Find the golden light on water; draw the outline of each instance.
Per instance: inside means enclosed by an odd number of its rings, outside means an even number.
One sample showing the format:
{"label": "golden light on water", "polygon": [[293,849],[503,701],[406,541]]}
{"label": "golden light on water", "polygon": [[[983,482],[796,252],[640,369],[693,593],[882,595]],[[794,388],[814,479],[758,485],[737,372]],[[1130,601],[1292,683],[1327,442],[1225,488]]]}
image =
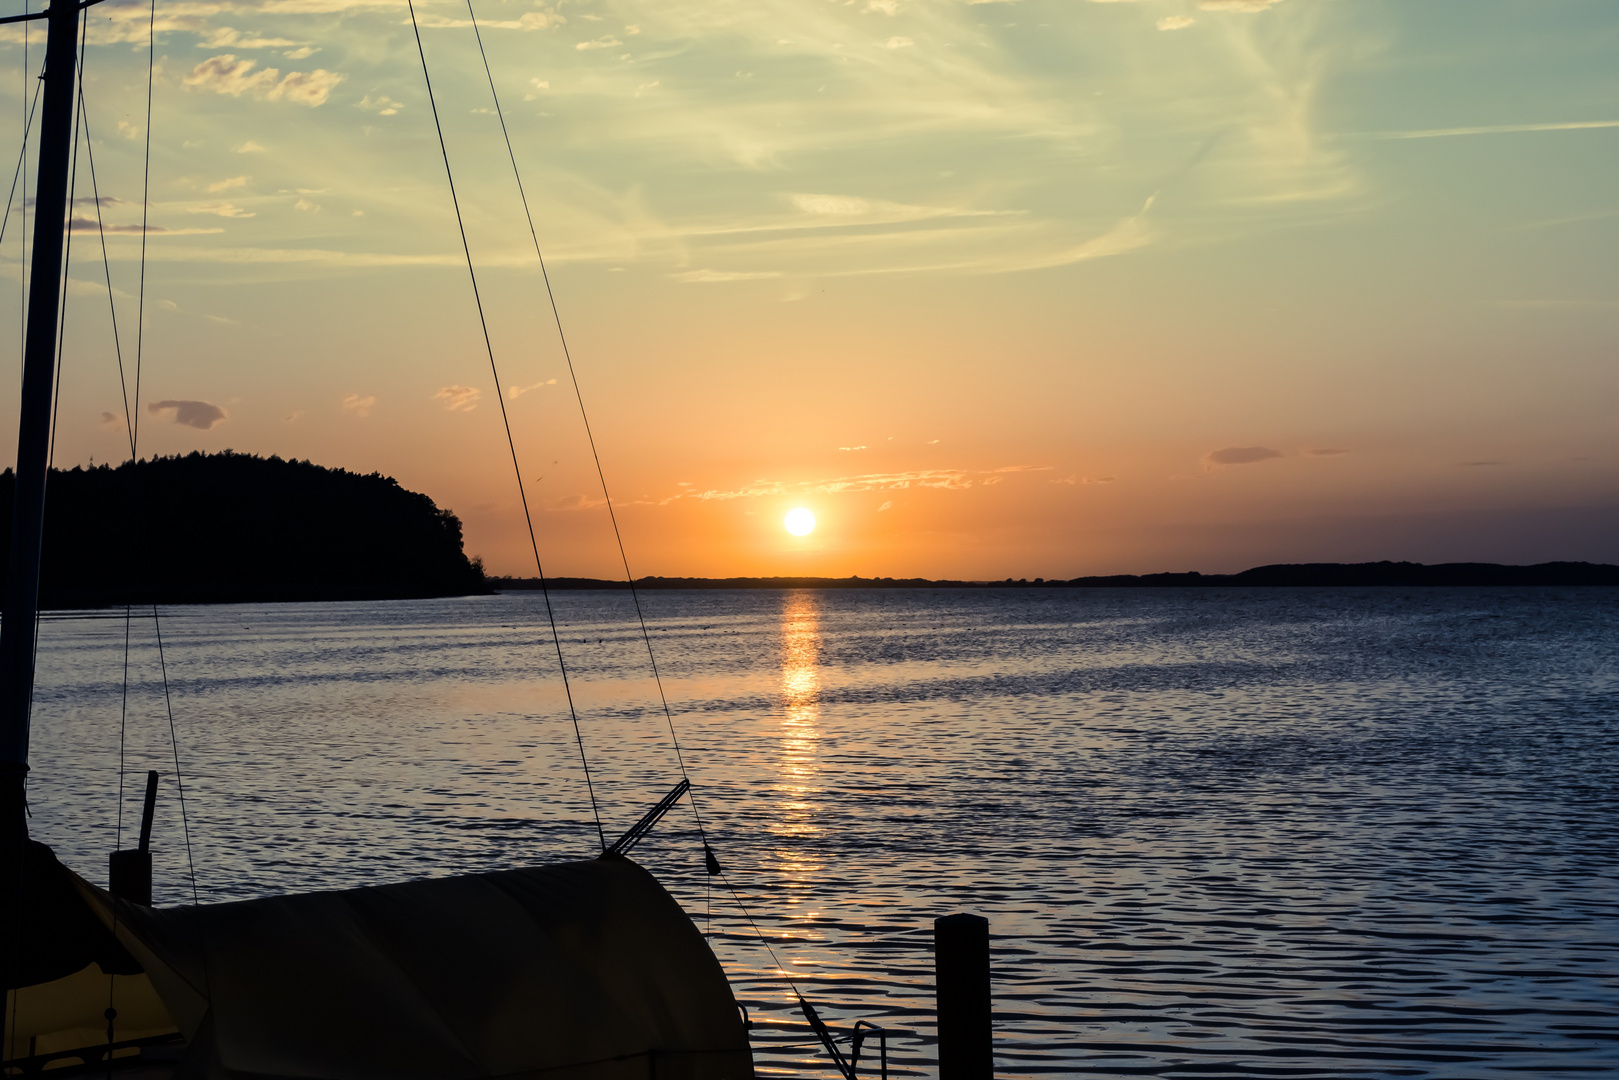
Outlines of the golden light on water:
{"label": "golden light on water", "polygon": [[[800,842],[818,834],[815,797],[821,792],[818,782],[820,647],[818,600],[813,592],[800,591],[789,593],[781,617],[781,685],[783,712],[778,736],[779,754],[776,815],[769,829],[777,838],[777,864],[792,889],[808,888],[808,877],[820,868],[818,858],[799,847]],[[784,902],[794,907],[801,901],[794,895]]]}
{"label": "golden light on water", "polygon": [[804,536],[808,534],[815,528],[816,520],[812,512],[804,508],[796,508],[788,512],[784,520],[784,525],[787,531],[795,536]]}

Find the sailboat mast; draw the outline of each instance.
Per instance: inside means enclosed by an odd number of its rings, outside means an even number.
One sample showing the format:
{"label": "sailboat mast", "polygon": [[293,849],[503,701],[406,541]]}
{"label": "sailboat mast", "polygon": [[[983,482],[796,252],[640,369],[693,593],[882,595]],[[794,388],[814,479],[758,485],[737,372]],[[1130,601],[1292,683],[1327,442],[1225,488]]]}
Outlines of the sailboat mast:
{"label": "sailboat mast", "polygon": [[54,0],[46,14],[48,29],[40,134],[30,286],[25,343],[15,486],[8,562],[0,605],[0,837],[27,835],[24,796],[29,744],[29,718],[33,685],[36,628],[59,307],[73,127],[76,57],[80,4],[75,0]]}

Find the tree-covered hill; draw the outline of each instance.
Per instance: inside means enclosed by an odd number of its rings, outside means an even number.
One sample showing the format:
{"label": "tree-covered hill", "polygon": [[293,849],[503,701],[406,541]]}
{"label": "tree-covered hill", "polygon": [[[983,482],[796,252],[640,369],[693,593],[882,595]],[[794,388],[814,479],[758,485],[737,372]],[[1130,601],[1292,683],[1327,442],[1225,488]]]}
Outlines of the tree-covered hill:
{"label": "tree-covered hill", "polygon": [[[482,571],[463,553],[461,524],[454,514],[381,474],[360,475],[311,463],[229,452],[149,459],[140,463],[52,471],[48,482],[41,597],[43,607],[67,607],[156,600],[165,603],[410,598],[485,593]],[[9,469],[0,475],[0,565],[8,556],[15,475]]]}

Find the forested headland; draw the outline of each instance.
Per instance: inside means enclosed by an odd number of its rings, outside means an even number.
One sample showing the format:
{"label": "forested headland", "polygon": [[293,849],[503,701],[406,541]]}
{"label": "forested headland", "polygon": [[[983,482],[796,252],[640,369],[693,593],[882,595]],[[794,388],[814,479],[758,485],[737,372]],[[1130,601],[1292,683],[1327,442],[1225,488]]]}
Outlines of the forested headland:
{"label": "forested headland", "polygon": [[[1196,571],[1051,579],[960,580],[912,578],[743,577],[723,578],[664,577],[650,576],[636,579],[635,588],[649,590],[746,589],[899,589],[1199,588],[1350,587],[1619,586],[1619,566],[1581,562],[1553,562],[1524,566],[1477,563],[1424,564],[1384,561],[1358,564],[1325,563],[1265,565],[1233,574],[1203,574]],[[556,589],[628,589],[625,581],[569,577],[547,579],[546,587]],[[497,591],[541,588],[538,577],[493,577],[488,581]]]}
{"label": "forested headland", "polygon": [[[48,480],[41,590],[42,607],[82,607],[133,602],[188,603],[420,598],[488,592],[481,568],[464,555],[461,522],[452,512],[380,473],[359,474],[300,461],[229,452],[146,459],[138,464],[52,470]],[[8,557],[15,478],[9,468],[0,477],[0,566]]]}

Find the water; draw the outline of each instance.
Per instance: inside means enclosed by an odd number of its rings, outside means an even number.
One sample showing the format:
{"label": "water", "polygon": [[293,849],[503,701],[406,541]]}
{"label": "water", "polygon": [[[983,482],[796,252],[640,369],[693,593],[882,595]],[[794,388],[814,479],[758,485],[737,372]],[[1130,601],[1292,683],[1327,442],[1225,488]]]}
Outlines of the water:
{"label": "water", "polygon": [[[886,1026],[897,1075],[932,1075],[931,918],[962,909],[987,915],[993,927],[999,1076],[1567,1077],[1619,1072],[1619,899],[1618,590],[1386,590],[657,592],[643,596],[665,684],[710,835],[733,883],[788,972],[837,1027],[865,1018]],[[203,902],[589,856],[596,832],[538,595],[441,601],[171,609],[162,624],[198,894]],[[123,618],[102,613],[44,622],[31,786],[34,832],[95,878],[115,843]],[[605,828],[613,838],[680,778],[626,594],[570,593],[554,597]],[[728,895],[709,890],[689,809],[679,808],[635,851],[706,929],[752,1017],[761,1074],[829,1075],[765,950]],[[143,770],[165,773],[156,831],[159,903],[191,896],[168,727],[150,622],[133,627],[123,837],[132,837]]]}

